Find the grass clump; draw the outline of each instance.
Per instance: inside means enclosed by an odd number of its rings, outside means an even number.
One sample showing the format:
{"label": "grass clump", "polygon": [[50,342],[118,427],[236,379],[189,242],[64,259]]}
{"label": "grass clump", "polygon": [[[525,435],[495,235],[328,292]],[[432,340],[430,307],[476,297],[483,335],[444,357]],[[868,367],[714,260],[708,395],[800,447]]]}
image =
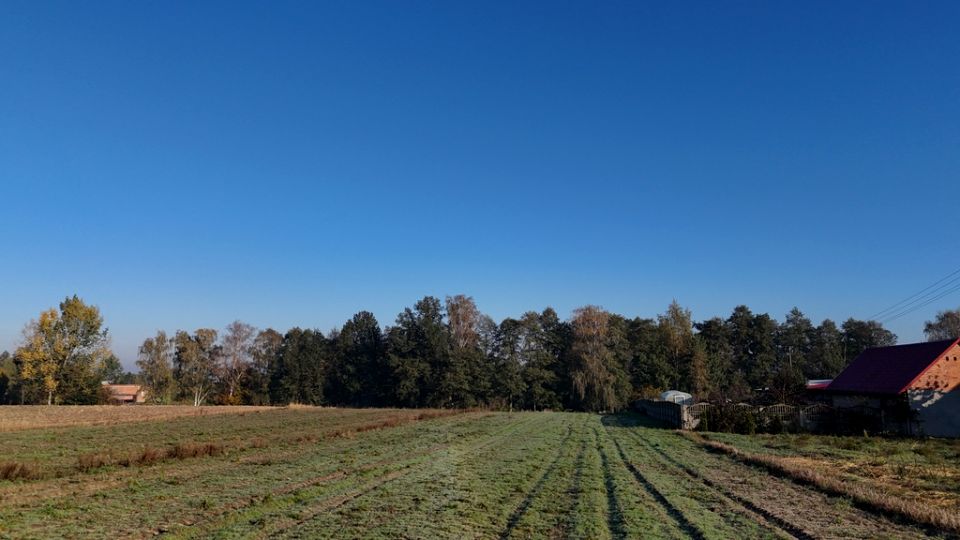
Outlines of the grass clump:
{"label": "grass clump", "polygon": [[184,459],[209,456],[218,456],[224,454],[224,445],[217,443],[205,443],[186,442],[180,443],[167,450],[167,457],[173,459]]}
{"label": "grass clump", "polygon": [[27,480],[39,478],[40,476],[39,470],[33,465],[21,462],[14,461],[0,463],[0,480],[15,480],[22,479]]}

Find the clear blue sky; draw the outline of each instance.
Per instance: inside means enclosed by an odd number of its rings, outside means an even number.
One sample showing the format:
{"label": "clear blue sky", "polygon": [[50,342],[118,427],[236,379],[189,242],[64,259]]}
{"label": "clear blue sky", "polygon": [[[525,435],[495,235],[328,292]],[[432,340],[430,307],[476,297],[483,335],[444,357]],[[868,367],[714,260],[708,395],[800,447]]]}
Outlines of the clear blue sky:
{"label": "clear blue sky", "polygon": [[[496,319],[551,305],[565,317],[576,306],[593,302],[626,315],[656,316],[675,297],[700,319],[724,315],[741,302],[779,318],[795,304],[814,319],[869,316],[960,267],[957,230],[960,170],[960,6],[957,2],[254,2],[31,2],[0,2],[0,349],[13,348],[24,323],[71,293],[100,306],[124,364],[132,367],[138,343],[158,329],[221,328],[234,319],[283,330],[295,325],[329,330],[363,308],[374,312],[384,326],[421,296],[466,293]],[[922,323],[939,309],[960,306],[960,292],[890,325],[903,341],[920,340]]]}

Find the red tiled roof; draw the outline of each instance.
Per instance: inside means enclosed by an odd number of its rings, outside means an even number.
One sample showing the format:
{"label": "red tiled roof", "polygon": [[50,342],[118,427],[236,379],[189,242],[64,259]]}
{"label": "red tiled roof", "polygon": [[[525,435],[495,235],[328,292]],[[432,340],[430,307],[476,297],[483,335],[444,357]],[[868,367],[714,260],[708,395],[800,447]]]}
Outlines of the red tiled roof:
{"label": "red tiled roof", "polygon": [[103,385],[108,389],[111,394],[118,395],[134,395],[138,393],[141,389],[141,385],[115,385],[112,384],[108,385]]}
{"label": "red tiled roof", "polygon": [[827,391],[838,392],[897,395],[903,392],[931,365],[958,340],[940,341],[866,349],[828,386]]}

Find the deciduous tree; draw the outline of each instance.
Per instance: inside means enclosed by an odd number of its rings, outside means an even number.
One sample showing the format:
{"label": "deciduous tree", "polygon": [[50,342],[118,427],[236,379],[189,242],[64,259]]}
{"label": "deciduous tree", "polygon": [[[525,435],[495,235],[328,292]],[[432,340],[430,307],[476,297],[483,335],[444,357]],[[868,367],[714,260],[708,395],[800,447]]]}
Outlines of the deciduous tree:
{"label": "deciduous tree", "polygon": [[241,401],[241,390],[243,379],[247,374],[252,358],[254,343],[257,333],[256,329],[252,326],[237,320],[228,325],[222,339],[217,365],[217,370],[223,393],[220,401],[226,404],[238,405]]}
{"label": "deciduous tree", "polygon": [[245,402],[252,405],[266,405],[270,403],[270,376],[283,343],[283,335],[269,328],[259,332],[253,343],[252,354],[252,362],[247,366],[248,373],[243,382]]}
{"label": "deciduous tree", "polygon": [[585,306],[575,310],[572,321],[573,335],[571,378],[575,392],[583,408],[588,411],[617,410],[622,407],[628,398],[623,383],[626,379],[626,373],[618,364],[608,345],[610,314],[597,306]]}
{"label": "deciduous tree", "polygon": [[47,404],[57,403],[91,403],[96,401],[100,386],[95,371],[99,362],[109,354],[107,331],[103,326],[103,319],[98,308],[86,304],[75,295],[60,303],[59,310],[51,309],[41,313],[40,317],[25,328],[23,342],[15,354],[19,367],[19,377],[28,383],[35,381],[45,394]]}
{"label": "deciduous tree", "polygon": [[175,338],[175,377],[182,392],[192,401],[194,406],[200,406],[208,399],[214,388],[216,380],[215,374],[218,350],[216,345],[217,337],[217,331],[212,329],[197,329],[193,335],[183,331],[177,331]]}
{"label": "deciduous tree", "polygon": [[960,309],[955,310],[947,310],[939,312],[934,320],[925,322],[924,333],[929,341],[935,341],[953,339],[960,337]]}
{"label": "deciduous tree", "polygon": [[166,332],[160,330],[154,337],[145,339],[139,350],[139,357],[137,361],[146,390],[147,398],[149,402],[160,404],[167,404],[171,402],[176,394],[176,385],[171,364],[174,341],[167,336]]}

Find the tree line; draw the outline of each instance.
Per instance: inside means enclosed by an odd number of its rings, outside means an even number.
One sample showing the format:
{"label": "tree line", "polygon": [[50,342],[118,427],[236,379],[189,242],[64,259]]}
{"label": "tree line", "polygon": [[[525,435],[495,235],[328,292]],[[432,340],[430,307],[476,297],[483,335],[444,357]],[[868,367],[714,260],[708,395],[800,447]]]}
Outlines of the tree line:
{"label": "tree line", "polygon": [[[617,410],[639,397],[651,397],[668,388],[689,391],[701,399],[790,401],[801,393],[806,380],[833,377],[865,348],[895,344],[897,337],[877,322],[851,318],[839,325],[828,319],[816,325],[795,307],[780,323],[768,314],[752,312],[747,306],[737,306],[728,317],[694,321],[691,312],[674,302],[656,318],[628,318],[591,305],[576,309],[567,321],[550,308],[497,322],[480,311],[471,297],[460,295],[444,298],[426,297],[401,312],[391,326],[383,328],[372,313],[361,311],[333,332],[296,328],[281,333],[271,328],[260,330],[237,320],[222,331],[206,328],[169,334],[161,330],[141,343],[137,363],[139,374],[124,373],[110,347],[100,310],[73,296],[29,323],[17,351],[0,355],[0,402],[80,404],[105,400],[100,381],[144,383],[151,403],[228,404],[305,404],[346,406],[453,407],[487,406],[506,409]],[[927,337],[937,339],[960,332],[958,312],[949,311],[927,323]]]}

